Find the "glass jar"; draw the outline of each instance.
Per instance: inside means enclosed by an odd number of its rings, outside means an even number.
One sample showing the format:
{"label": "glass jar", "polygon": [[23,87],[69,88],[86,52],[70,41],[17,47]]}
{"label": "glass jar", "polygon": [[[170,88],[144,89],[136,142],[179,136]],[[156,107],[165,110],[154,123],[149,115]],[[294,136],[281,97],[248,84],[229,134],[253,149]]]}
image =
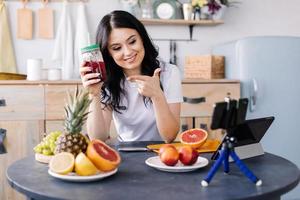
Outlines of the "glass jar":
{"label": "glass jar", "polygon": [[81,50],[83,62],[84,61],[86,62],[85,66],[89,67],[92,69],[90,73],[98,73],[100,74],[99,77],[101,81],[105,81],[106,79],[106,72],[105,65],[100,48],[98,44],[94,44],[83,48]]}
{"label": "glass jar", "polygon": [[142,17],[142,18],[149,19],[153,18],[153,13],[151,0],[145,0],[141,3]]}

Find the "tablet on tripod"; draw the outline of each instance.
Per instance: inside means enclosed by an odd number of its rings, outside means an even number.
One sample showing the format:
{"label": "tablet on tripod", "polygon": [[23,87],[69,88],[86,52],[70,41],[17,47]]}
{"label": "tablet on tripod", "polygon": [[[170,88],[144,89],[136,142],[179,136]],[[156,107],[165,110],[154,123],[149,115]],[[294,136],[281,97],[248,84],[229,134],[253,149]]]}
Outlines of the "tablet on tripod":
{"label": "tablet on tripod", "polygon": [[[272,115],[271,117],[267,117],[254,119],[246,120],[242,123],[237,125],[231,132],[232,136],[236,137],[237,141],[235,145],[235,149],[236,153],[240,156],[241,159],[246,158],[252,157],[257,155],[261,155],[264,153],[261,146],[259,142],[265,134],[271,125],[275,118]],[[218,158],[218,152],[221,148],[222,142],[221,144],[210,159],[214,160]]]}

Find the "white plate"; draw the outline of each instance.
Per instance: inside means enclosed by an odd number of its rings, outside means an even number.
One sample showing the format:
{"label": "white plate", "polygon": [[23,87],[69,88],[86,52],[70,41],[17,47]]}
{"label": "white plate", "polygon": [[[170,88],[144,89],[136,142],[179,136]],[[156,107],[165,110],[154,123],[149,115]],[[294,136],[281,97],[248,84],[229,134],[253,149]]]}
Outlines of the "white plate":
{"label": "white plate", "polygon": [[99,180],[112,175],[116,173],[118,169],[112,170],[114,171],[106,172],[99,172],[98,174],[89,176],[80,176],[75,173],[70,173],[66,175],[63,175],[52,172],[49,168],[48,172],[49,174],[50,175],[56,178],[67,181],[78,182],[87,182]]}
{"label": "white plate", "polygon": [[206,158],[202,157],[199,156],[196,163],[190,166],[187,166],[183,165],[179,160],[178,163],[174,166],[168,166],[161,162],[159,156],[155,156],[147,159],[145,162],[148,166],[153,167],[159,170],[170,172],[187,172],[191,171],[207,166],[209,162]]}

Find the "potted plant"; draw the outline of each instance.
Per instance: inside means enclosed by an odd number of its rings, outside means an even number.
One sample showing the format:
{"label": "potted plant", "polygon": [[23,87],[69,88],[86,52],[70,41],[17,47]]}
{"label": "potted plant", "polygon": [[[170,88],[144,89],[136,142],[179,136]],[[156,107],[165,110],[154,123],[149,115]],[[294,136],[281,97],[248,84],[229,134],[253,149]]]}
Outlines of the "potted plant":
{"label": "potted plant", "polygon": [[205,13],[203,10],[202,11],[202,16],[201,13],[201,8],[202,10],[205,7],[207,5],[208,1],[209,0],[192,0],[193,14],[193,15],[192,19],[197,20],[203,19],[205,15],[206,11]]}
{"label": "potted plant", "polygon": [[[230,5],[229,4],[228,0],[215,0],[210,0],[208,4],[207,3],[209,13],[210,13],[212,19],[214,20],[218,20],[222,19],[227,9],[227,5]],[[226,5],[224,4],[222,4],[225,3],[226,3]],[[222,3],[222,1],[224,2]]]}

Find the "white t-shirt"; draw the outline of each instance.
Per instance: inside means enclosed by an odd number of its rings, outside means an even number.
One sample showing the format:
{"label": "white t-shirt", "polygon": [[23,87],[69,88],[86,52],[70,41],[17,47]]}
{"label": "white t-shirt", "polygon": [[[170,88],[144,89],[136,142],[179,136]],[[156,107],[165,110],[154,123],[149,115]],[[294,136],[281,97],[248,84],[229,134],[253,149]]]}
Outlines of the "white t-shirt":
{"label": "white t-shirt", "polygon": [[[153,104],[149,102],[145,107],[143,96],[138,93],[137,87],[136,83],[125,80],[124,87],[127,92],[127,98],[121,96],[121,105],[127,106],[127,110],[124,110],[120,113],[113,111],[113,118],[118,135],[119,141],[161,141],[162,139],[159,134],[158,129],[156,125],[155,112],[154,114]],[[180,73],[177,66],[166,63],[161,63],[160,79],[163,89],[164,94],[168,103],[178,103],[183,102]]]}

